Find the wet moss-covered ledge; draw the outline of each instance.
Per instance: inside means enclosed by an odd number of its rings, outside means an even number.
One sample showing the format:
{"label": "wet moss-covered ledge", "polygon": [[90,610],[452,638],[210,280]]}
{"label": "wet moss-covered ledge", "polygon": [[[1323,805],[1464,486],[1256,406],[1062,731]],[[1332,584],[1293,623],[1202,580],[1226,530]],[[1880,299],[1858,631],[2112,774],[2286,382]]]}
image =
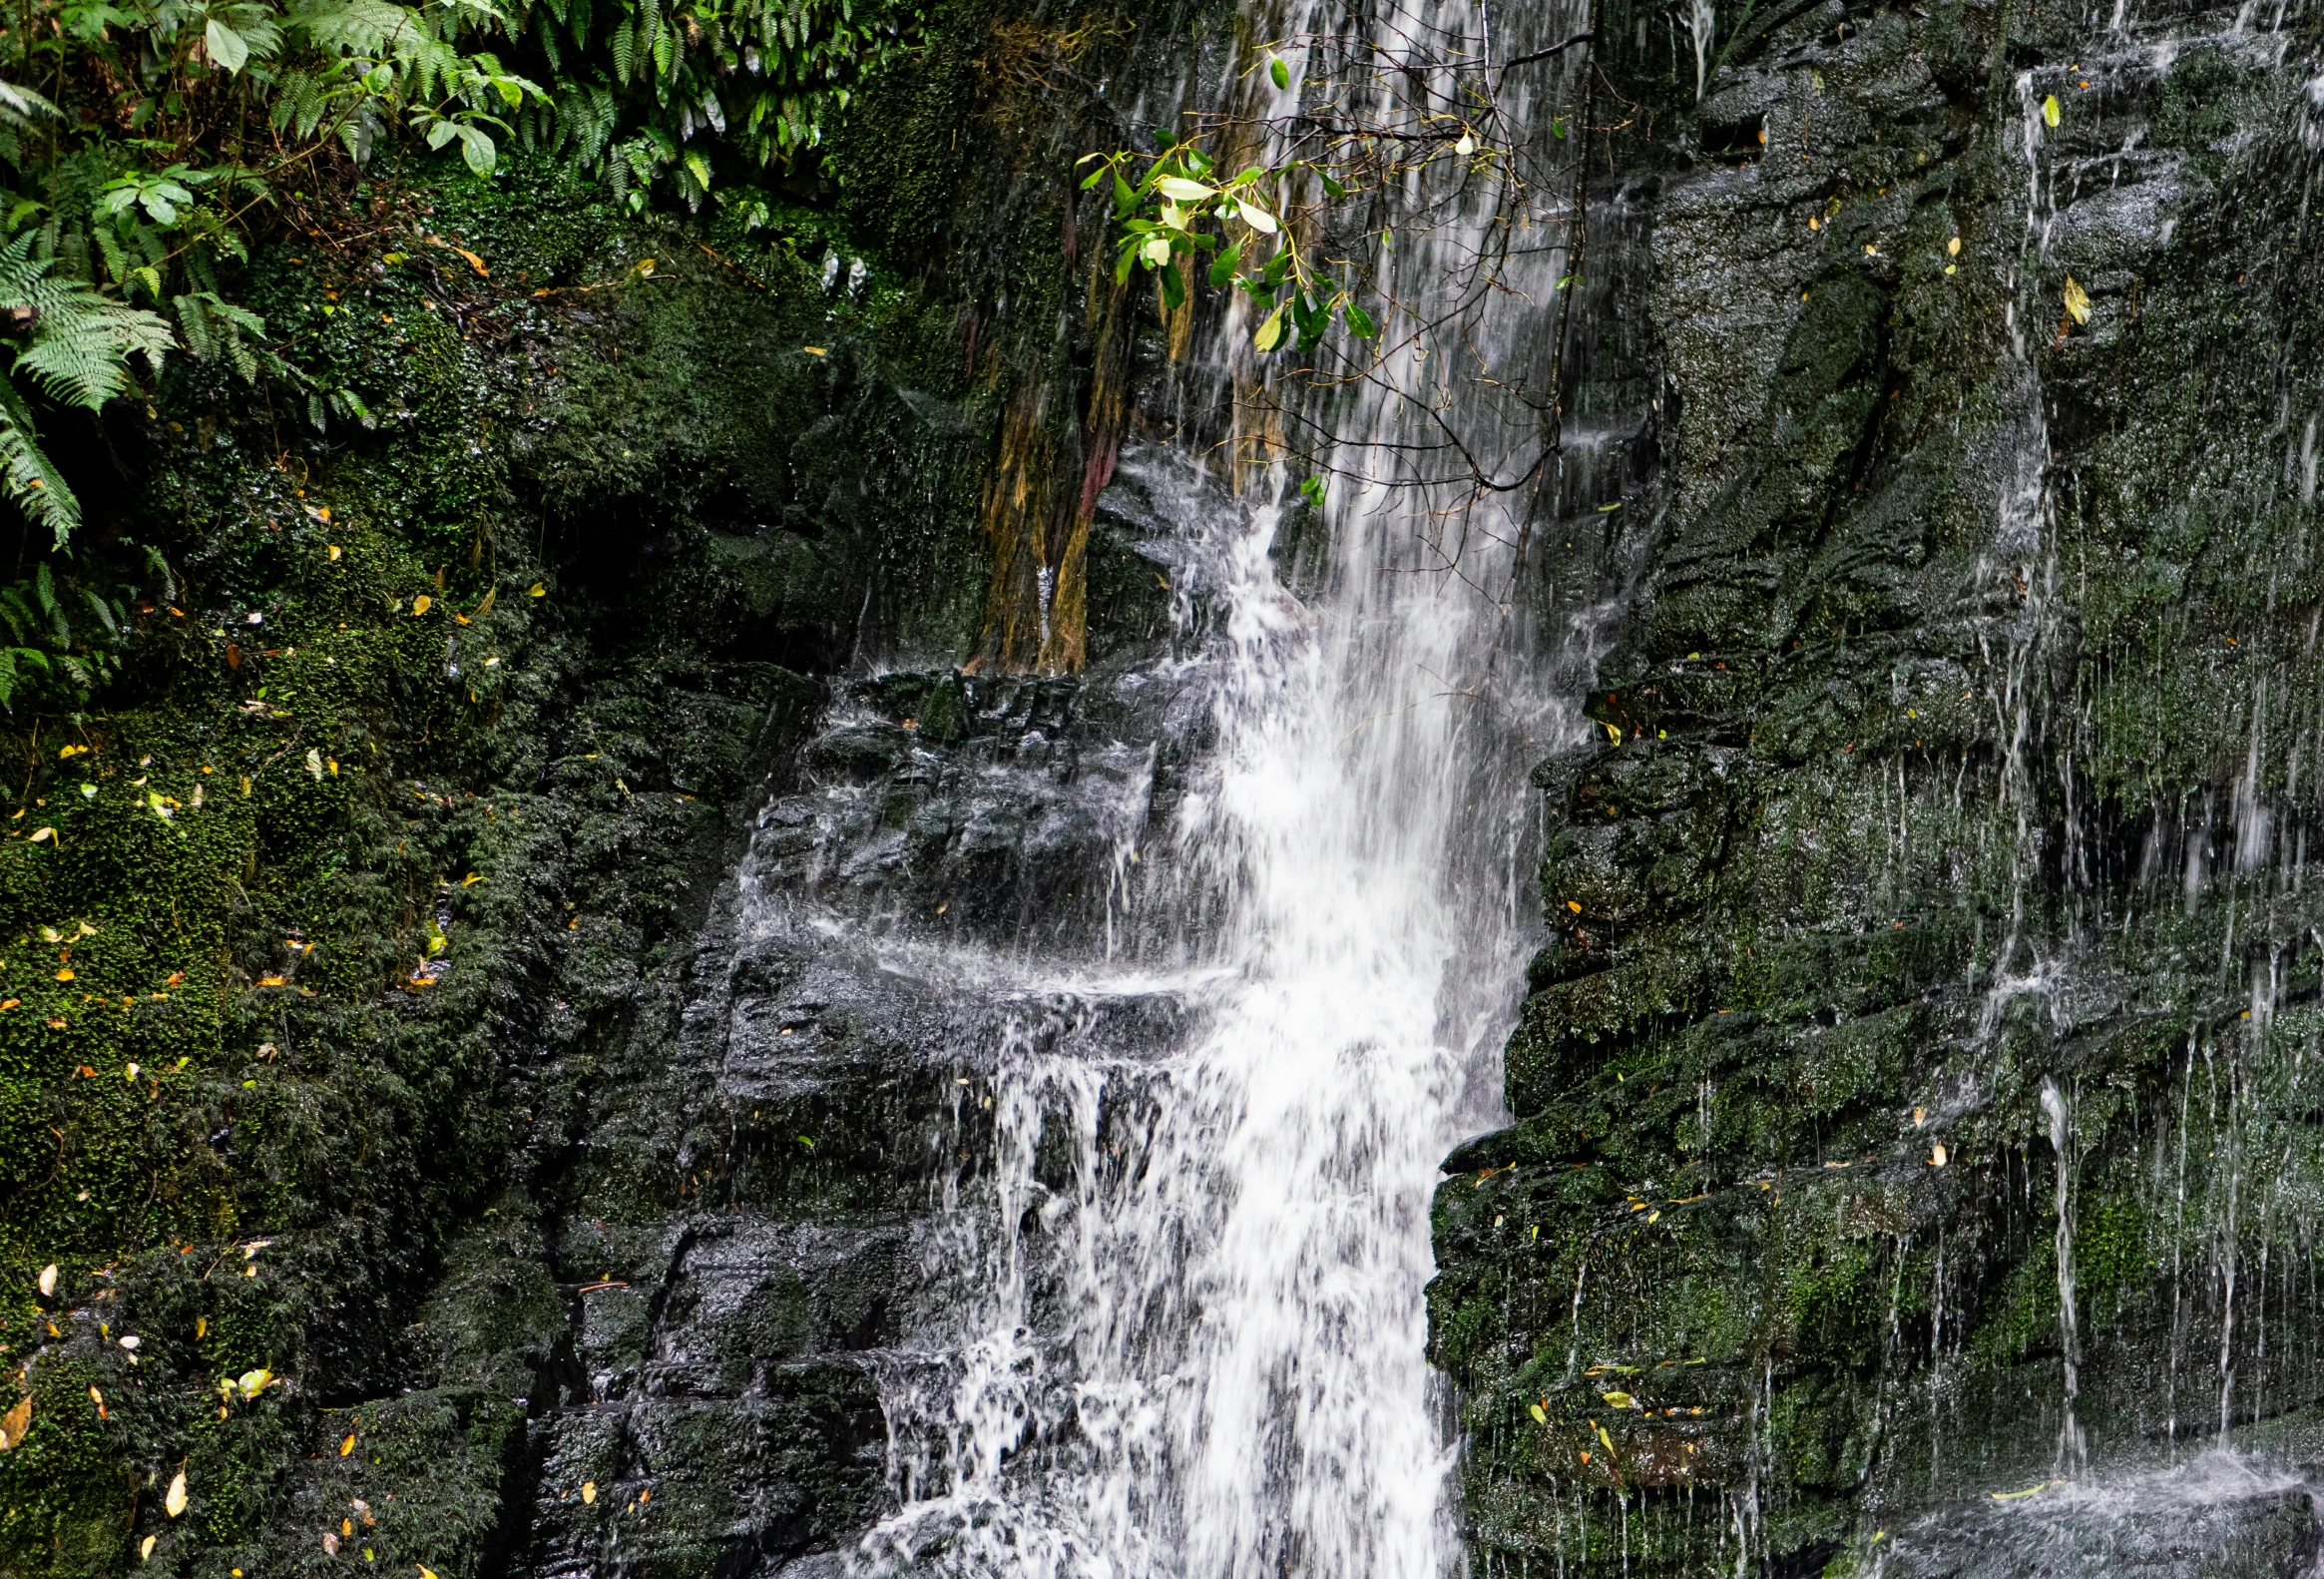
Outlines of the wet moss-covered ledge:
{"label": "wet moss-covered ledge", "polygon": [[469,1574],[508,1562],[527,1532],[527,1420],[567,1359],[578,1286],[606,1273],[545,1238],[542,1204],[576,1196],[659,1213],[684,1182],[670,1157],[604,1126],[611,1093],[664,1079],[654,1060],[738,825],[824,703],[823,674],[872,643],[967,655],[982,589],[973,528],[981,423],[959,371],[950,317],[873,261],[850,289],[824,289],[823,258],[849,246],[836,222],[806,209],[755,235],[630,217],[545,167],[520,164],[491,186],[367,184],[330,196],[315,235],[254,259],[254,301],[321,385],[357,389],[370,423],[327,409],[321,431],[294,406],[180,367],[149,410],[108,414],[130,490],[76,549],[76,573],[104,576],[158,548],[171,580],[140,587],[120,679],[77,721],[23,705],[0,739],[14,789],[0,861],[7,1008],[0,1011],[0,1278],[14,1288],[0,1340],[30,1421],[0,1460],[0,1566],[15,1574],[117,1572],[146,1556],[188,1575],[378,1562]]}

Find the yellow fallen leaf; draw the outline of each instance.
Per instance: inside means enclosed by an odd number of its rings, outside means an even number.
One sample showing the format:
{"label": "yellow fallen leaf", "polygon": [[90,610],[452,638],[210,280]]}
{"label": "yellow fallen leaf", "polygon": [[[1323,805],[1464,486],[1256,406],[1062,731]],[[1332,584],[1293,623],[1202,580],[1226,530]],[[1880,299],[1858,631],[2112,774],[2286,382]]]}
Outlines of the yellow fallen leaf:
{"label": "yellow fallen leaf", "polygon": [[1958,235],[1950,239],[1947,245],[1948,256],[1957,257],[1962,249],[1962,240]]}
{"label": "yellow fallen leaf", "polygon": [[0,1451],[7,1451],[22,1442],[29,1428],[33,1398],[28,1394],[0,1417]]}
{"label": "yellow fallen leaf", "polygon": [[195,1325],[195,1335],[198,1341],[206,1338],[208,1323],[207,1316],[199,1316]]}
{"label": "yellow fallen leaf", "polygon": [[821,346],[802,346],[803,353],[819,357],[827,356],[827,349]]}
{"label": "yellow fallen leaf", "polygon": [[2055,1479],[2019,1491],[1989,1493],[1992,1499],[1998,1502],[2014,1501],[2030,1497],[2045,1491],[2061,1487],[2066,1483],[2061,1479]]}
{"label": "yellow fallen leaf", "polygon": [[420,1579],[437,1579],[437,1575],[424,1565],[416,1565]]}
{"label": "yellow fallen leaf", "polygon": [[1597,1426],[1597,1437],[1610,1454],[1615,1450],[1609,1434],[1603,1426]]}
{"label": "yellow fallen leaf", "polygon": [[544,583],[536,582],[528,590],[528,596],[535,598],[542,598],[546,596],[547,590]]}
{"label": "yellow fallen leaf", "polygon": [[1942,1142],[1938,1142],[1933,1147],[1930,1159],[1930,1164],[1935,1167],[1941,1168],[1947,1165],[1949,1158],[1948,1150]]}
{"label": "yellow fallen leaf", "polygon": [[245,1398],[255,1398],[273,1378],[271,1371],[263,1366],[243,1373],[237,1380],[236,1385]]}
{"label": "yellow fallen leaf", "polygon": [[75,972],[69,967],[62,967],[55,972],[54,979],[64,983],[76,979]]}
{"label": "yellow fallen leaf", "polygon": [[42,1269],[38,1277],[37,1286],[41,1295],[45,1298],[53,1296],[58,1282],[59,1270],[57,1264],[51,1263]]}
{"label": "yellow fallen leaf", "polygon": [[335,562],[341,558],[343,549],[338,545],[328,545],[328,557],[329,561]]}
{"label": "yellow fallen leaf", "polygon": [[2054,94],[2046,97],[2042,107],[2043,118],[2047,125],[2054,129],[2061,124],[2061,103]]}
{"label": "yellow fallen leaf", "polygon": [[187,1473],[181,1468],[170,1484],[165,1497],[165,1510],[171,1518],[177,1518],[185,1512],[188,1504]]}
{"label": "yellow fallen leaf", "polygon": [[158,1541],[158,1536],[150,1534],[143,1539],[140,1545],[140,1561],[150,1560],[153,1551]]}
{"label": "yellow fallen leaf", "polygon": [[594,1481],[585,1481],[581,1489],[581,1497],[585,1504],[593,1504],[596,1499],[597,1491]]}
{"label": "yellow fallen leaf", "polygon": [[1547,1412],[1540,1403],[1529,1404],[1529,1412],[1537,1423],[1547,1424]]}
{"label": "yellow fallen leaf", "polygon": [[484,880],[481,874],[471,872],[462,879],[462,887],[473,885]]}
{"label": "yellow fallen leaf", "polygon": [[30,835],[29,842],[38,843],[57,839],[54,826],[44,826]]}
{"label": "yellow fallen leaf", "polygon": [[279,987],[284,985],[284,978],[278,975],[267,975],[259,977],[256,985],[262,988],[267,987]]}
{"label": "yellow fallen leaf", "polygon": [[2065,305],[2068,312],[2078,324],[2087,324],[2091,315],[2091,305],[2086,289],[2070,275],[2066,279],[2063,292]]}
{"label": "yellow fallen leaf", "polygon": [[1602,1397],[1610,1406],[1618,1408],[1631,1408],[1636,1406],[1634,1398],[1626,1391],[1602,1392]]}
{"label": "yellow fallen leaf", "polygon": [[432,599],[429,595],[423,594],[415,598],[412,605],[412,612],[415,617],[424,615],[432,605]]}
{"label": "yellow fallen leaf", "polygon": [[345,1457],[351,1454],[358,1438],[354,1432],[349,1432],[342,1440],[339,1449],[339,1456]]}

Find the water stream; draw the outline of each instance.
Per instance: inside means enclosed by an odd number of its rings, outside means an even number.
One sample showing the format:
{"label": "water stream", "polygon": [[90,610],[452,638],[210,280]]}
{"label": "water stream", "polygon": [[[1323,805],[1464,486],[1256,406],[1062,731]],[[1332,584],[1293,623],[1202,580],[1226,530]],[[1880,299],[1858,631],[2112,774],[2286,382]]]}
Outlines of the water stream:
{"label": "water stream", "polygon": [[[1499,1057],[1538,933],[1528,770],[1583,729],[1572,695],[1544,677],[1587,670],[1599,629],[1588,610],[1549,627],[1529,608],[1519,573],[1529,515],[1593,464],[1586,438],[1536,485],[1483,493],[1425,442],[1451,414],[1484,472],[1523,476],[1544,444],[1541,407],[1479,372],[1550,376],[1551,301],[1567,261],[1554,184],[1517,252],[1482,266],[1508,188],[1448,161],[1378,195],[1381,230],[1426,215],[1379,253],[1383,295],[1425,300],[1464,270],[1472,286],[1448,314],[1391,313],[1374,374],[1304,413],[1335,472],[1320,527],[1327,545],[1294,577],[1284,562],[1298,475],[1253,412],[1273,397],[1242,307],[1227,310],[1188,388],[1232,387],[1243,463],[1229,471],[1198,441],[1132,449],[1117,486],[1142,500],[1176,599],[1175,657],[1106,684],[1172,695],[1192,753],[1169,803],[1120,829],[1102,957],[1072,964],[1017,961],[993,998],[990,1064],[958,1082],[947,1148],[976,1165],[948,1171],[918,1248],[934,1326],[889,1360],[883,1390],[894,1511],[845,1560],[859,1574],[1075,1576],[1440,1575],[1461,1563],[1446,1493],[1457,1446],[1442,1385],[1424,1359],[1431,1195],[1448,1148],[1500,1122]],[[1462,33],[1471,7],[1389,16],[1376,33],[1426,53],[1445,93],[1478,64]],[[1318,33],[1287,102],[1366,41]],[[1575,24],[1560,7],[1492,46],[1522,51]]]}

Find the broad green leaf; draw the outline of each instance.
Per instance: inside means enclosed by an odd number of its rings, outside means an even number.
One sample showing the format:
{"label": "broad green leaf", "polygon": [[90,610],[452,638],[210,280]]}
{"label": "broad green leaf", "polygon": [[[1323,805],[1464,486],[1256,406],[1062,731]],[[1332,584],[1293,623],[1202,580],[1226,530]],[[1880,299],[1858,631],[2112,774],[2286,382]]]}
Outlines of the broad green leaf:
{"label": "broad green leaf", "polygon": [[473,174],[481,178],[490,176],[496,164],[496,149],[491,137],[479,128],[469,126],[460,128],[463,158]]}
{"label": "broad green leaf", "polygon": [[1263,234],[1274,234],[1278,229],[1276,219],[1248,201],[1238,201],[1237,208],[1240,218],[1253,230]]}
{"label": "broad green leaf", "polygon": [[1272,351],[1281,340],[1283,333],[1283,310],[1279,305],[1262,323],[1254,335],[1253,344],[1261,353]]}
{"label": "broad green leaf", "polygon": [[1208,275],[1210,285],[1214,288],[1223,287],[1237,272],[1240,261],[1240,244],[1233,244],[1211,263]]}
{"label": "broad green leaf", "polygon": [[1180,203],[1198,202],[1213,195],[1215,189],[1201,183],[1178,177],[1162,177],[1156,185],[1165,197]]}
{"label": "broad green leaf", "polygon": [[1278,90],[1288,90],[1290,76],[1287,64],[1279,56],[1270,61],[1269,74],[1274,86]]}
{"label": "broad green leaf", "polygon": [[2046,97],[2042,107],[2043,118],[2048,127],[2055,129],[2061,124],[2062,113],[2061,104],[2055,94]]}
{"label": "broad green leaf", "polygon": [[1362,339],[1369,340],[1377,334],[1377,327],[1372,318],[1360,307],[1350,303],[1345,310],[1347,324],[1351,331]]}
{"label": "broad green leaf", "polygon": [[1155,236],[1141,245],[1139,255],[1148,267],[1160,266],[1168,261],[1170,254],[1170,245],[1166,237]]}
{"label": "broad green leaf", "polygon": [[232,74],[239,71],[246,61],[249,52],[247,44],[240,34],[221,20],[214,18],[207,23],[205,34],[206,49],[213,62]]}

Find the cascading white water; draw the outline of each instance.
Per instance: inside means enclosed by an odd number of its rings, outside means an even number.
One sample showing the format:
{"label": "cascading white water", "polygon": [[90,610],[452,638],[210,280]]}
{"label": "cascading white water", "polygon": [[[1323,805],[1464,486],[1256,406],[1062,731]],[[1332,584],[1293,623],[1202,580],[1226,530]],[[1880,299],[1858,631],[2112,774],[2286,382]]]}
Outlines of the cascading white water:
{"label": "cascading white water", "polygon": [[[1472,482],[1423,472],[1396,441],[1441,434],[1448,411],[1488,476],[1522,475],[1543,443],[1543,413],[1514,390],[1543,376],[1567,258],[1556,195],[1544,193],[1515,250],[1495,233],[1510,188],[1448,157],[1380,197],[1388,218],[1422,209],[1431,219],[1380,259],[1383,298],[1433,301],[1432,313],[1389,320],[1385,356],[1330,423],[1329,567],[1304,599],[1286,589],[1273,557],[1290,475],[1245,473],[1241,502],[1192,457],[1157,451],[1125,459],[1175,512],[1182,612],[1208,634],[1174,680],[1207,697],[1209,742],[1168,824],[1144,827],[1131,934],[1162,939],[1154,954],[1020,993],[991,1080],[994,1169],[970,1195],[951,1194],[924,1250],[956,1346],[900,1358],[888,1383],[892,1482],[901,1506],[850,1559],[860,1573],[1434,1579],[1460,1564],[1445,1494],[1456,1443],[1424,1351],[1432,1190],[1448,1147],[1498,1118],[1499,1056],[1536,918],[1524,773],[1581,727],[1575,708],[1530,677],[1545,670],[1515,588],[1525,517],[1560,481],[1466,498],[1450,535],[1442,505]],[[1378,24],[1477,70],[1452,28],[1469,6]],[[1579,29],[1561,6],[1524,24],[1554,41]],[[1531,87],[1501,84],[1508,124],[1523,128]],[[1236,346],[1251,332],[1237,309],[1222,332]]]}
{"label": "cascading white water", "polygon": [[[1211,545],[1224,617],[1213,710],[1218,743],[1166,834],[1177,844],[1177,902],[1222,893],[1222,921],[1198,968],[1162,980],[1126,973],[1049,986],[1020,1007],[993,1080],[997,1155],[990,1201],[952,1201],[930,1268],[975,1314],[961,1363],[900,1368],[893,1393],[903,1511],[871,1536],[860,1559],[870,1569],[1024,1574],[1436,1575],[1455,1560],[1441,1504],[1452,1448],[1424,1350],[1430,1191],[1449,1145],[1491,1118],[1472,1093],[1490,1083],[1514,998],[1525,916],[1509,830],[1523,809],[1508,772],[1528,734],[1472,682],[1497,612],[1455,578],[1390,574],[1396,518],[1338,539],[1332,596],[1306,607],[1282,591],[1269,558],[1277,508],[1234,512],[1214,493]],[[1158,1049],[1117,1028],[1104,1004],[1160,996],[1181,1035]],[[1064,1135],[1071,1182],[1041,1178],[1045,1138]]]}

